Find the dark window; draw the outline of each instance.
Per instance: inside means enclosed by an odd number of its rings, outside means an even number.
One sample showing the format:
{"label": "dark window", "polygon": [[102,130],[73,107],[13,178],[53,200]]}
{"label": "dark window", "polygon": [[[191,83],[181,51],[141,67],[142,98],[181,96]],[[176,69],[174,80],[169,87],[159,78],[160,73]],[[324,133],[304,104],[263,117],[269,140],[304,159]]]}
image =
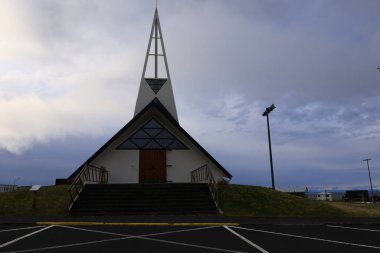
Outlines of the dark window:
{"label": "dark window", "polygon": [[152,119],[140,129],[136,132],[129,138],[120,145],[119,144],[118,149],[170,149],[168,150],[177,149],[189,149],[175,137],[170,132],[154,119]]}

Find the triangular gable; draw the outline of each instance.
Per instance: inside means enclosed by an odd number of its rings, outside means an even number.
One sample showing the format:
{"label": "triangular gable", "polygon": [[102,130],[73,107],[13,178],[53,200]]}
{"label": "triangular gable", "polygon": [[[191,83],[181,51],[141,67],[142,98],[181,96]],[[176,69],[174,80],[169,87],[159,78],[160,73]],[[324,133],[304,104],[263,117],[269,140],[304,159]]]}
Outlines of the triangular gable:
{"label": "triangular gable", "polygon": [[85,162],[73,173],[69,177],[69,179],[73,179],[80,171],[86,164],[90,164],[93,160],[105,150],[122,134],[130,127],[140,118],[151,108],[153,107],[163,114],[168,121],[181,133],[202,153],[216,165],[216,167],[220,169],[228,178],[232,178],[232,175],[221,165],[217,161],[197,142],[185,131],[173,117],[160,102],[158,99],[154,99],[139,113],[108,141],[97,151]]}

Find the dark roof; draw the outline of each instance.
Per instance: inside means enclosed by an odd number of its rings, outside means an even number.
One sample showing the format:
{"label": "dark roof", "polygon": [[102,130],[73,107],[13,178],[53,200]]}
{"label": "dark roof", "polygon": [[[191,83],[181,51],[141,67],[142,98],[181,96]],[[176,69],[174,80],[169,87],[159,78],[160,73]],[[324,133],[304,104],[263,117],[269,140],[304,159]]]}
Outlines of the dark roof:
{"label": "dark roof", "polygon": [[144,114],[152,107],[155,107],[184,135],[208,158],[222,171],[226,174],[228,178],[232,179],[232,175],[221,165],[217,161],[197,142],[183,129],[175,119],[167,110],[156,97],[141,111],[130,121],[120,130],[108,141],[97,151],[86,161],[75,171],[69,176],[69,180],[70,179],[74,178],[86,164],[89,164],[102,152],[115,140],[127,129],[133,124]]}

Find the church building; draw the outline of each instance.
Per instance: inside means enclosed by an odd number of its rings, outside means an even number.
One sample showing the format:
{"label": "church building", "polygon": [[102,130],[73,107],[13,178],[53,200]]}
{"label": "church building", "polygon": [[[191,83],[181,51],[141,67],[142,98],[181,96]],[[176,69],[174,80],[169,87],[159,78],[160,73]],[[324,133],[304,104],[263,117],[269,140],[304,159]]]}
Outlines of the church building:
{"label": "church building", "polygon": [[203,166],[207,166],[212,174],[216,182],[220,182],[231,179],[231,174],[209,154],[206,150],[185,131],[179,124],[166,53],[157,9],[156,8],[150,35],[133,119],[128,123],[86,161],[68,178],[70,182],[88,165],[105,169],[108,174],[108,184],[145,183],[190,183],[192,180],[191,176],[193,171]]}

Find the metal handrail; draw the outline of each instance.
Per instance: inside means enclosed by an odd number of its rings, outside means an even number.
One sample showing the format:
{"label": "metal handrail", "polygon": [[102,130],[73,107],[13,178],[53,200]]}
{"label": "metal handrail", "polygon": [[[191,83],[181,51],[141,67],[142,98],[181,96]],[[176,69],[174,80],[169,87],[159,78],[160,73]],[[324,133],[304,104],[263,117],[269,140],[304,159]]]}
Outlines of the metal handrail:
{"label": "metal handrail", "polygon": [[70,210],[77,199],[84,186],[89,183],[102,184],[107,184],[108,182],[108,172],[104,167],[100,167],[100,168],[89,164],[85,164],[78,175],[75,178],[70,186],[69,185],[68,191],[70,196],[71,202],[69,205],[69,210]]}
{"label": "metal handrail", "polygon": [[213,198],[219,213],[222,213],[222,211],[219,207],[218,190],[217,184],[213,175],[207,164],[205,164],[199,168],[192,171],[191,174],[191,182],[194,183],[207,183],[210,189]]}

